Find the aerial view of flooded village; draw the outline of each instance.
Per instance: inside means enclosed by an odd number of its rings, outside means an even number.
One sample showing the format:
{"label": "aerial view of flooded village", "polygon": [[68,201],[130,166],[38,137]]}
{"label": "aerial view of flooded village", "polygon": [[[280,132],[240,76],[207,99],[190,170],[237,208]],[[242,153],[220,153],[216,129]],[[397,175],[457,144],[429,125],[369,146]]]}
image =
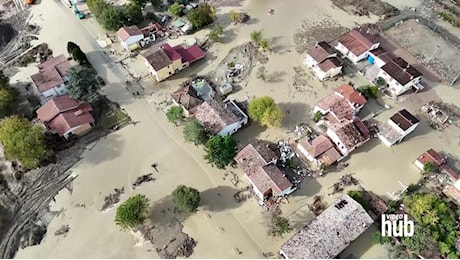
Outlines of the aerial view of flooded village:
{"label": "aerial view of flooded village", "polygon": [[5,258],[107,258],[290,259],[390,259],[460,258],[460,0],[4,0],[0,1],[0,257]]}

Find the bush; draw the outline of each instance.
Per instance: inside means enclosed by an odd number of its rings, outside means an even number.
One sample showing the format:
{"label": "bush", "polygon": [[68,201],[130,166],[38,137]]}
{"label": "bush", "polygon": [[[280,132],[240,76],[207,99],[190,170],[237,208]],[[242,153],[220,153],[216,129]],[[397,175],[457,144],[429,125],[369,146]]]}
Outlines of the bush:
{"label": "bush", "polygon": [[178,122],[180,122],[183,118],[183,111],[182,107],[178,106],[171,106],[166,113],[167,118],[169,122],[174,123],[177,127]]}
{"label": "bush", "polygon": [[172,15],[173,16],[180,16],[181,12],[182,14],[182,9],[179,3],[176,2],[172,4],[168,9],[168,13]]}
{"label": "bush", "polygon": [[103,78],[101,76],[97,76],[96,79],[97,83],[102,86],[105,86],[105,82]]}
{"label": "bush", "polygon": [[172,192],[173,201],[176,207],[180,210],[187,212],[195,212],[198,207],[201,199],[199,191],[193,188],[184,186],[185,185],[180,185]]}
{"label": "bush", "polygon": [[248,110],[249,117],[253,120],[259,122],[262,126],[276,127],[280,126],[283,120],[284,116],[282,111],[279,105],[275,103],[274,99],[268,96],[263,96],[265,97],[255,98],[249,103]]}
{"label": "bush", "polygon": [[115,219],[115,223],[123,229],[133,228],[138,225],[143,223],[144,220],[148,217],[149,211],[149,199],[144,195],[139,194],[129,198],[122,204],[117,208]]}
{"label": "bush", "polygon": [[314,122],[319,122],[320,120],[323,116],[323,114],[319,111],[318,111],[314,113],[313,118]]}
{"label": "bush", "polygon": [[366,86],[362,86],[357,89],[357,91],[361,93],[366,99],[375,98],[373,99],[377,98],[378,94],[378,87],[373,85],[368,85]]}
{"label": "bush", "polygon": [[237,147],[237,143],[231,136],[227,136],[223,137],[219,135],[216,135],[209,139],[205,145],[205,153],[204,159],[213,165],[220,169],[224,169],[233,159],[236,154]]}
{"label": "bush", "polygon": [[203,27],[212,23],[216,18],[216,16],[214,8],[209,5],[205,3],[201,4],[196,8],[187,13],[187,18],[195,29],[199,29]]}
{"label": "bush", "polygon": [[196,145],[200,145],[206,143],[208,139],[208,135],[206,131],[202,125],[196,120],[193,120],[185,125],[183,132],[184,138],[186,142],[192,142]]}
{"label": "bush", "polygon": [[362,192],[357,190],[351,190],[347,192],[348,195],[356,201],[363,206],[363,208],[367,211],[371,209],[371,207],[368,202],[364,199]]}

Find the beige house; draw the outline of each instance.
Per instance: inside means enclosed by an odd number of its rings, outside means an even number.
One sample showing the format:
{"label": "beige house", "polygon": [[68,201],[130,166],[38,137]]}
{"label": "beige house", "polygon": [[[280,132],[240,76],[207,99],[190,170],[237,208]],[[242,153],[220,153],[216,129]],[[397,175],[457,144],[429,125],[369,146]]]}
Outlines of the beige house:
{"label": "beige house", "polygon": [[179,45],[172,47],[168,43],[161,45],[158,49],[152,48],[142,55],[146,66],[152,74],[157,81],[161,81],[171,76],[188,67],[192,63],[196,61],[205,57],[205,52],[200,49],[197,45],[193,45],[189,47],[185,48],[181,45]]}

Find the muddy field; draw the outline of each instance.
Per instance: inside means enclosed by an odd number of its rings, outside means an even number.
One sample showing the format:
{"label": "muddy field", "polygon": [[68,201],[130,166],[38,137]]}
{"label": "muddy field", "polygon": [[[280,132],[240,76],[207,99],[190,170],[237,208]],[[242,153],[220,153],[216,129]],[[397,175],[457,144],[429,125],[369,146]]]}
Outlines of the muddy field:
{"label": "muddy field", "polygon": [[[239,46],[232,49],[229,53],[219,64],[213,71],[209,73],[209,77],[219,86],[228,81],[237,84],[242,82],[248,77],[252,70],[256,62],[264,63],[268,62],[268,57],[256,47],[253,43],[250,42]],[[234,76],[229,78],[227,77],[228,71],[234,67],[240,67],[241,65],[242,69],[241,72]]]}
{"label": "muddy field", "polygon": [[458,73],[460,73],[460,68],[457,63],[460,59],[460,51],[448,42],[441,38],[430,29],[415,20],[411,19],[401,24],[386,31],[383,33],[415,57],[423,64],[435,72],[449,82],[453,80]]}
{"label": "muddy field", "polygon": [[362,16],[368,16],[372,14],[374,15],[381,16],[385,18],[391,17],[399,14],[399,10],[393,6],[385,2],[378,0],[332,0],[332,2],[335,6],[355,15]]}
{"label": "muddy field", "polygon": [[317,42],[320,41],[325,41],[329,42],[335,40],[345,33],[349,32],[349,29],[340,25],[340,24],[333,20],[329,19],[325,19],[316,23],[312,23],[305,21],[299,27],[294,35],[294,40],[296,51],[299,53],[303,53]]}

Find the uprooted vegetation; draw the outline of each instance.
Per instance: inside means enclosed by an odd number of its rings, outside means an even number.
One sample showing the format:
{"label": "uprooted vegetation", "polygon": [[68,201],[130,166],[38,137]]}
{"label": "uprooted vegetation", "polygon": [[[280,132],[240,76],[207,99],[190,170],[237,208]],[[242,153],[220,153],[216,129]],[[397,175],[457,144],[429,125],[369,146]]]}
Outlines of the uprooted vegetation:
{"label": "uprooted vegetation", "polygon": [[368,16],[372,14],[379,16],[383,16],[383,18],[387,18],[395,16],[399,14],[399,10],[395,7],[386,2],[379,0],[332,0],[332,3],[339,8],[358,16]]}

